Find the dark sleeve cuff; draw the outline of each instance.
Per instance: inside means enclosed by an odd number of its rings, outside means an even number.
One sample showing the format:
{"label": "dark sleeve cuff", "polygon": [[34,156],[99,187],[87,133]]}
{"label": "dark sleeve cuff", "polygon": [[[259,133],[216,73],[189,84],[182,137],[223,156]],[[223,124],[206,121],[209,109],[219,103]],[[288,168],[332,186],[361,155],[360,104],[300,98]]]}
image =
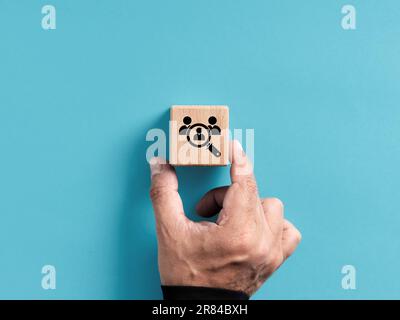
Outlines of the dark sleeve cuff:
{"label": "dark sleeve cuff", "polygon": [[164,300],[248,300],[249,296],[245,293],[240,291],[234,291],[225,289],[217,288],[202,287],[190,286],[161,286],[163,294]]}

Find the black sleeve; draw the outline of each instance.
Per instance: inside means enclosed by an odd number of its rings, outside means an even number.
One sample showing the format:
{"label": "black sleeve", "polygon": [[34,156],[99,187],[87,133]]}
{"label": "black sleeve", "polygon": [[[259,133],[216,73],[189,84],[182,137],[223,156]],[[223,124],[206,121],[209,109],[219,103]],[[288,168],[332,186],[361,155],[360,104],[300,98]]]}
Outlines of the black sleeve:
{"label": "black sleeve", "polygon": [[164,300],[248,300],[249,296],[245,293],[240,291],[234,291],[225,289],[217,288],[202,287],[190,286],[161,286],[163,294]]}

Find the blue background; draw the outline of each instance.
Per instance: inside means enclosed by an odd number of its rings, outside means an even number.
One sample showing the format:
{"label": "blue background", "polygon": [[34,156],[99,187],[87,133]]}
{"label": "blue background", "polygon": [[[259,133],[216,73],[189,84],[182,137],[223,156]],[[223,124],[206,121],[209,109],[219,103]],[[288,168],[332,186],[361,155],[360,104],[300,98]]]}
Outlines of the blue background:
{"label": "blue background", "polygon": [[[168,109],[172,104],[226,104],[230,106],[231,128],[255,128],[255,168],[261,195],[280,197],[285,202],[286,216],[302,230],[303,240],[295,255],[256,293],[254,299],[299,298],[400,298],[400,204],[400,107],[400,1],[350,1],[357,8],[357,30],[345,31],[341,27],[343,1],[246,0],[91,1],[22,1],[0,0],[0,298],[77,299],[160,298],[154,219],[148,195],[149,173],[145,157],[147,131],[152,128],[167,129]],[[229,182],[228,168],[188,168],[178,170],[181,191],[188,213],[205,190]],[[58,29],[47,32],[41,28],[41,7],[46,4],[56,5]],[[47,264],[55,265],[57,272],[57,290],[41,289],[41,267]],[[348,263],[357,268],[357,290],[343,290],[341,268]]]}

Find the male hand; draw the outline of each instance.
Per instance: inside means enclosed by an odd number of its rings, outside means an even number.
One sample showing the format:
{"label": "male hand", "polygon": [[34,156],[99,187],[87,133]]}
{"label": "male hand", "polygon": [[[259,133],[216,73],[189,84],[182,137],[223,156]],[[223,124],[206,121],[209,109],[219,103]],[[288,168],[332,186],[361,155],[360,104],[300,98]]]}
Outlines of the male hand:
{"label": "male hand", "polygon": [[214,189],[206,193],[195,208],[200,216],[208,217],[218,214],[217,222],[193,222],[185,216],[182,201],[178,192],[178,182],[175,170],[162,159],[154,158],[150,161],[152,178],[151,197],[155,214],[157,228],[159,268],[162,284],[169,286],[195,286],[227,289],[244,292],[249,296],[254,293],[273,272],[293,253],[301,239],[301,234],[291,223],[284,219],[282,202],[275,198],[260,199],[251,163],[247,158],[241,146],[236,140],[231,143],[231,185]]}

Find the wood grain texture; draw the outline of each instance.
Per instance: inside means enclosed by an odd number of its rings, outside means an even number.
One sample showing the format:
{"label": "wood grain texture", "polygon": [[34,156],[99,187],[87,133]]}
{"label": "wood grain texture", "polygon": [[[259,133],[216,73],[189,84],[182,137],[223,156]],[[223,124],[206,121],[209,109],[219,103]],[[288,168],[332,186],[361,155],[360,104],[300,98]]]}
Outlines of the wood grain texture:
{"label": "wood grain texture", "polygon": [[171,107],[170,114],[170,139],[169,160],[170,164],[177,166],[221,166],[229,164],[229,110],[228,106],[208,105],[176,105]]}

